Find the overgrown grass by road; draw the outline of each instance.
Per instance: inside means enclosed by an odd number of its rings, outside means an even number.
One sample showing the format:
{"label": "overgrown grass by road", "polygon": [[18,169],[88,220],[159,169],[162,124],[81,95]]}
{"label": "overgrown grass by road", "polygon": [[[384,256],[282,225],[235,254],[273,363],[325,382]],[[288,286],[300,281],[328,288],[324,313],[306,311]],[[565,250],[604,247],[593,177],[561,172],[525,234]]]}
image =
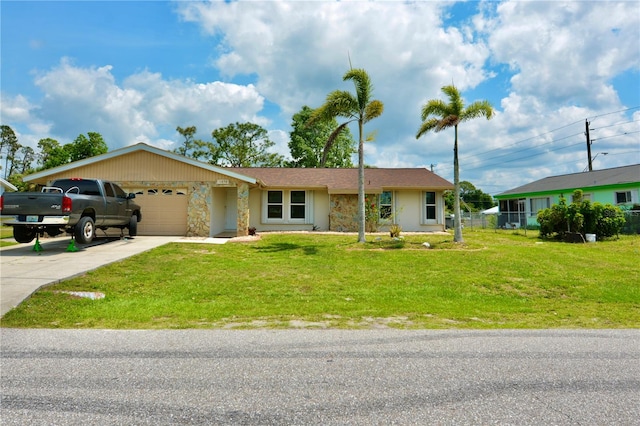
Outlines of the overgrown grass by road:
{"label": "overgrown grass by road", "polygon": [[[367,244],[358,244],[354,235],[300,234],[262,234],[260,241],[220,245],[170,244],[42,290],[6,315],[0,324],[5,327],[122,328],[202,328],[305,327],[364,328],[387,327],[410,328],[619,328],[640,326],[640,236],[626,236],[593,244],[572,244],[539,240],[535,232],[465,231],[465,245],[453,244],[451,235],[407,235],[404,242],[393,241],[387,236],[369,236]],[[73,296],[60,291],[104,292],[105,299],[91,300]]]}

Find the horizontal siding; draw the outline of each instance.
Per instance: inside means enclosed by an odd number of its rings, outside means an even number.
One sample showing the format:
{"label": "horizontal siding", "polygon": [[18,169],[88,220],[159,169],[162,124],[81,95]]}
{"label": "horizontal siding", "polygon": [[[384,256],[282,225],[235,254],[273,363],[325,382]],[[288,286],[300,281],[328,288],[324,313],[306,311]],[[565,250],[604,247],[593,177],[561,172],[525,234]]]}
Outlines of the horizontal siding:
{"label": "horizontal siding", "polygon": [[50,181],[61,178],[77,177],[88,178],[97,178],[119,182],[130,181],[144,182],[149,181],[155,182],[162,181],[166,182],[175,181],[216,181],[221,178],[227,180],[233,185],[233,179],[227,176],[189,165],[164,157],[145,152],[135,152],[127,155],[81,167],[48,177]]}

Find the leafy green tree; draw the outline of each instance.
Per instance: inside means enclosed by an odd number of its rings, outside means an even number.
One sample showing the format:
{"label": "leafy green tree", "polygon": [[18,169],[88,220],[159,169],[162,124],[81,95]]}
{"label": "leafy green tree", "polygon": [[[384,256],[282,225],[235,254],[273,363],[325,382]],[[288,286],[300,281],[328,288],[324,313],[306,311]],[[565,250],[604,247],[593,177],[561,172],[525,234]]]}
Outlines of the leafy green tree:
{"label": "leafy green tree", "polygon": [[36,157],[34,149],[28,146],[21,146],[15,158],[16,168],[17,173],[24,175],[29,173],[32,171],[32,167]]}
{"label": "leafy green tree", "polygon": [[[460,181],[460,194],[461,204],[463,201],[470,211],[479,211],[491,208],[496,205],[492,196],[475,187],[470,181]],[[445,191],[444,195],[446,208],[450,211],[454,211],[454,191]]]}
{"label": "leafy green tree", "polygon": [[[293,129],[290,133],[289,149],[293,160],[286,165],[292,167],[304,167],[311,168],[320,167],[322,162],[324,147],[331,134],[338,126],[337,120],[319,121],[311,125],[306,125],[314,110],[305,104],[299,112],[293,115],[292,124]],[[351,155],[357,152],[355,148],[356,144],[349,129],[345,128],[337,137],[328,153],[324,166],[331,168],[348,168],[353,167]]]}
{"label": "leafy green tree", "polygon": [[87,132],[88,138],[81,133],[71,144],[69,150],[71,162],[77,161],[99,155],[108,152],[108,147],[104,141],[100,133],[92,132]]}
{"label": "leafy green tree", "polygon": [[57,140],[50,138],[43,138],[38,143],[39,152],[37,156],[38,163],[40,164],[39,170],[44,170],[59,166],[70,162],[70,153],[69,151],[70,145],[61,146]]}
{"label": "leafy green tree", "polygon": [[197,126],[190,126],[182,129],[179,125],[176,129],[184,138],[183,144],[173,151],[181,155],[193,158],[197,160],[204,159],[211,154],[212,144],[199,139],[195,139],[195,135],[197,131]]}
{"label": "leafy green tree", "polygon": [[448,104],[439,99],[433,99],[428,101],[422,108],[422,112],[421,117],[423,121],[416,135],[417,139],[428,132],[432,131],[438,132],[453,127],[454,131],[454,210],[455,217],[454,236],[454,242],[463,242],[462,229],[462,224],[460,219],[460,188],[459,171],[458,148],[458,125],[465,121],[480,117],[485,117],[489,120],[493,115],[493,109],[491,105],[488,101],[477,101],[465,107],[463,100],[458,90],[453,84],[449,86],[445,86],[441,89],[449,98]]}
{"label": "leafy green tree", "polygon": [[358,231],[358,242],[366,243],[365,234],[366,223],[365,210],[364,171],[364,145],[365,137],[363,133],[364,124],[375,118],[379,117],[383,112],[384,106],[381,101],[372,99],[373,87],[369,76],[364,69],[351,69],[344,74],[343,81],[353,81],[355,88],[355,95],[347,91],[336,90],[328,94],[325,103],[313,112],[308,122],[309,126],[321,121],[329,121],[340,117],[348,119],[344,123],[340,124],[329,136],[325,145],[321,166],[325,164],[332,146],[341,132],[345,130],[350,123],[357,122],[359,139],[358,148],[358,220],[359,224]]}
{"label": "leafy green tree", "polygon": [[15,156],[21,146],[15,133],[11,127],[7,125],[2,125],[0,129],[0,154],[4,155],[5,162],[4,169],[4,179],[8,178],[13,173]]}
{"label": "leafy green tree", "polygon": [[210,162],[221,166],[232,167],[281,167],[284,163],[284,156],[267,151],[276,144],[268,138],[267,131],[262,127],[253,123],[235,123],[213,131],[212,136],[215,141],[212,145]]}

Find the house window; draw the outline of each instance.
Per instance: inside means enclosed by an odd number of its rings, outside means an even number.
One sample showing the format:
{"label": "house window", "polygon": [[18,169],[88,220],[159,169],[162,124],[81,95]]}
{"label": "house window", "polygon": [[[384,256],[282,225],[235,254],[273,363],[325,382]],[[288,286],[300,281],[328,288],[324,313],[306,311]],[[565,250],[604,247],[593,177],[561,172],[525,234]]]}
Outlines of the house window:
{"label": "house window", "polygon": [[436,196],[435,192],[425,192],[425,217],[426,221],[436,221]]}
{"label": "house window", "polygon": [[290,196],[290,215],[291,219],[305,219],[305,212],[306,208],[305,197],[305,191],[291,191]]}
{"label": "house window", "polygon": [[616,204],[632,203],[631,191],[625,191],[623,192],[616,192]]}
{"label": "house window", "polygon": [[548,197],[541,197],[537,198],[531,198],[530,201],[530,212],[531,216],[537,216],[537,213],[541,210],[543,210],[550,207],[550,198]]}
{"label": "house window", "polygon": [[263,200],[262,209],[262,223],[278,223],[285,224],[290,223],[305,224],[309,224],[313,223],[312,206],[313,198],[310,191],[298,190],[284,191],[286,190],[270,190],[262,193]]}
{"label": "house window", "polygon": [[380,195],[379,200],[379,213],[380,219],[391,219],[393,211],[392,203],[393,199],[393,194],[389,191],[385,191]]}
{"label": "house window", "polygon": [[282,191],[268,191],[267,198],[267,219],[283,219],[283,195]]}

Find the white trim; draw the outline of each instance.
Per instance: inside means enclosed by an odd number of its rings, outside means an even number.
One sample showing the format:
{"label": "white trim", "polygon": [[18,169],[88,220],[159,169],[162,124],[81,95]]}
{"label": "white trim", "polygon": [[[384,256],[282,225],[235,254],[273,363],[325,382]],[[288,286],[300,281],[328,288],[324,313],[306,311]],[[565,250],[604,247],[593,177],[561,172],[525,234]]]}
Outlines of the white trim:
{"label": "white trim", "polygon": [[257,182],[255,178],[239,174],[222,167],[216,166],[164,150],[142,143],[138,143],[100,155],[81,160],[56,167],[23,177],[23,181],[28,182],[45,177],[77,168],[136,152],[142,151],[151,153],[183,163],[206,170],[227,176],[253,185]]}
{"label": "white trim", "polygon": [[[422,225],[431,225],[438,224],[442,223],[441,216],[442,205],[441,202],[442,197],[438,197],[438,192],[436,191],[422,190],[420,196],[421,197],[420,206],[421,211],[420,216],[420,220]],[[429,204],[435,206],[435,219],[427,219],[426,208],[426,195],[428,192],[434,194],[434,204]]]}
{"label": "white trim", "polygon": [[8,189],[12,191],[16,191],[19,189],[16,187],[8,181],[2,178],[0,178],[0,185],[4,188]]}
{"label": "white trim", "polygon": [[[312,191],[300,189],[274,189],[270,188],[262,191],[261,200],[261,223],[266,224],[313,224],[313,198],[314,192]],[[290,199],[292,191],[301,191],[305,193],[305,219],[295,219],[291,218],[291,203]],[[268,218],[268,192],[282,192],[282,206],[283,218]]]}

